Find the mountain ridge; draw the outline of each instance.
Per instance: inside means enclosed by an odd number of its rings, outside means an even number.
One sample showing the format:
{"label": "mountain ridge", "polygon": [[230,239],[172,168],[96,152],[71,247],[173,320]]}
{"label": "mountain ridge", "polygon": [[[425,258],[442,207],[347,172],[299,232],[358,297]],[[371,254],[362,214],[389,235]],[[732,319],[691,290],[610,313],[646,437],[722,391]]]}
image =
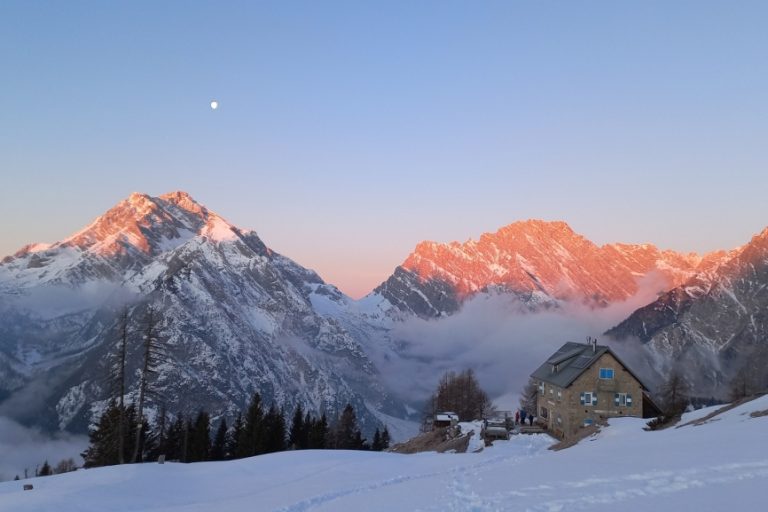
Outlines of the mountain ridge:
{"label": "mountain ridge", "polygon": [[[161,316],[161,339],[169,355],[157,384],[164,401],[150,403],[149,411],[165,406],[172,412],[194,413],[196,407],[205,407],[216,417],[241,409],[255,390],[267,401],[289,410],[301,403],[305,410],[327,412],[331,417],[349,401],[359,411],[362,424],[372,430],[382,414],[403,414],[381,383],[377,371],[356,340],[339,323],[316,312],[310,296],[325,288],[331,301],[344,299],[314,272],[269,249],[254,231],[237,228],[184,193],[175,192],[156,197],[134,192],[78,232],[57,243],[20,251],[0,264],[0,309],[5,314],[0,330],[0,368],[8,368],[0,382],[0,409],[26,415],[22,420],[44,415],[48,424],[64,429],[83,430],[99,411],[110,393],[104,377],[109,374],[118,312],[126,303],[131,311],[131,347],[128,354],[129,398],[135,391],[143,317],[151,305]],[[26,403],[46,380],[58,383],[46,386],[43,401],[30,408]],[[96,295],[87,304],[83,300],[90,292]]]}
{"label": "mountain ridge", "polygon": [[549,301],[578,302],[598,307],[626,299],[638,292],[638,279],[654,272],[660,277],[659,292],[668,290],[707,268],[718,265],[727,255],[727,251],[716,251],[703,255],[659,249],[652,244],[632,244],[612,243],[599,246],[577,233],[565,221],[545,221],[533,219],[511,223],[492,233],[483,233],[477,241],[441,243],[428,241],[420,242],[388,279],[373,290],[400,309],[426,318],[454,313],[468,297],[491,288],[500,288],[520,296],[524,302]]}

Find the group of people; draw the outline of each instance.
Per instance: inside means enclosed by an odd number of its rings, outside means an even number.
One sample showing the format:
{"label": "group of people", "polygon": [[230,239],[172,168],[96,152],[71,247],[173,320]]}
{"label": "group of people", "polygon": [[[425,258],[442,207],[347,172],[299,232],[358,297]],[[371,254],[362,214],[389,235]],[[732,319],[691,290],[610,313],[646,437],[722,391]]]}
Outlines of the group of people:
{"label": "group of people", "polygon": [[534,418],[534,414],[529,414],[524,410],[518,409],[515,413],[515,425],[525,425],[526,420],[528,420],[530,426],[534,425],[533,424]]}

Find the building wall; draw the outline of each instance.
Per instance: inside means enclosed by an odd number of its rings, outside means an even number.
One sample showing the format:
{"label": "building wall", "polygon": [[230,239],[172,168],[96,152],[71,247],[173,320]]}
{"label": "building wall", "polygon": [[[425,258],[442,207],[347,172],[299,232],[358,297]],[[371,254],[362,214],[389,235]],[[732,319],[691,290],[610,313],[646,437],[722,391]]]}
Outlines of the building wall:
{"label": "building wall", "polygon": [[[537,399],[537,407],[540,421],[546,424],[551,433],[563,438],[572,436],[589,420],[596,423],[605,418],[627,416],[642,417],[642,386],[611,354],[606,353],[584,372],[567,388],[563,389],[546,383],[544,396],[539,395]],[[633,400],[630,406],[615,404],[616,393],[629,394]],[[581,392],[592,392],[597,398],[597,404],[581,404]],[[614,378],[609,380],[599,378],[600,368],[610,368],[614,370]],[[542,407],[547,407],[549,417],[545,419],[541,417]]]}

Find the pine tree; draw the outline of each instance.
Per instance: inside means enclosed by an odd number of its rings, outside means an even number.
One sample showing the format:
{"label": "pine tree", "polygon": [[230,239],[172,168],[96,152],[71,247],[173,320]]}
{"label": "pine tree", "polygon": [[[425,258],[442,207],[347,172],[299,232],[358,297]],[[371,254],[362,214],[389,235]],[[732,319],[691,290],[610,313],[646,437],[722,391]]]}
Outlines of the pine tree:
{"label": "pine tree", "polygon": [[119,394],[118,405],[119,408],[118,439],[119,444],[118,449],[119,465],[125,463],[125,418],[124,414],[125,410],[124,398],[125,394],[125,375],[128,329],[128,308],[124,307],[119,320],[120,339],[118,353],[118,396]]}
{"label": "pine tree", "polygon": [[119,449],[120,443],[118,439],[119,431],[120,412],[117,405],[113,399],[108,403],[107,407],[103,412],[96,426],[89,434],[89,447],[81,454],[84,460],[84,468],[103,466],[110,465],[119,463]]}
{"label": "pine tree", "polygon": [[132,460],[132,456],[135,450],[137,439],[140,447],[143,443],[141,437],[143,426],[143,421],[142,424],[142,429],[139,429],[136,407],[133,403],[125,408],[124,413],[124,426],[125,426],[123,434],[124,442],[124,452],[126,460]]}
{"label": "pine tree", "polygon": [[182,461],[183,453],[183,441],[185,434],[186,424],[183,414],[179,413],[168,431],[166,443],[166,450],[165,454],[167,460],[178,461]]}
{"label": "pine tree", "polygon": [[322,414],[321,418],[316,420],[311,420],[311,426],[309,431],[308,448],[313,449],[325,449],[326,447],[330,447],[329,439],[330,435],[327,419],[325,414]]}
{"label": "pine tree", "polygon": [[382,451],[381,434],[378,428],[376,428],[371,446],[371,450],[374,451]]}
{"label": "pine tree", "polygon": [[168,422],[168,417],[164,404],[155,420],[155,427],[153,432],[154,442],[154,447],[152,451],[147,454],[148,460],[157,460],[161,455],[165,455],[167,459],[171,459],[168,455],[168,439],[170,426]]}
{"label": "pine tree", "polygon": [[263,453],[271,453],[285,450],[286,429],[284,416],[282,412],[276,408],[273,402],[264,418],[263,423]]}
{"label": "pine tree", "polygon": [[384,429],[381,435],[381,444],[382,450],[386,450],[389,448],[390,444],[390,435],[387,426],[385,425]]}
{"label": "pine tree", "polygon": [[188,444],[188,462],[198,462],[208,460],[211,448],[210,433],[210,421],[209,414],[202,410],[198,414],[194,423],[190,425],[189,439]]}
{"label": "pine tree", "polygon": [[227,451],[228,429],[226,420],[223,417],[217,429],[211,448],[210,455],[210,460],[217,461],[225,460],[227,455]]}
{"label": "pine tree", "polygon": [[303,449],[307,447],[307,429],[308,425],[305,424],[304,415],[301,404],[298,404],[294,412],[294,413],[290,429],[289,440],[289,446],[293,449]]}
{"label": "pine tree", "polygon": [[155,373],[160,354],[157,333],[159,318],[154,306],[150,305],[147,310],[145,321],[144,342],[144,352],[142,369],[140,378],[139,391],[137,423],[137,430],[132,461],[139,462],[142,460],[142,443],[141,434],[143,430],[141,426],[144,420],[144,404],[147,393],[150,389],[150,378]]}
{"label": "pine tree", "polygon": [[240,457],[239,441],[243,436],[244,425],[241,413],[238,413],[230,433],[228,433],[227,444],[225,453],[227,459],[234,459]]}
{"label": "pine tree", "polygon": [[351,404],[347,404],[337,422],[333,431],[333,448],[340,449],[362,449],[364,442],[357,424],[356,414]]}
{"label": "pine tree", "polygon": [[261,398],[258,393],[254,393],[246,413],[244,420],[244,424],[238,444],[238,457],[248,457],[263,453],[263,414]]}
{"label": "pine tree", "polygon": [[52,469],[47,460],[46,460],[41,468],[38,473],[38,476],[49,476],[53,474]]}

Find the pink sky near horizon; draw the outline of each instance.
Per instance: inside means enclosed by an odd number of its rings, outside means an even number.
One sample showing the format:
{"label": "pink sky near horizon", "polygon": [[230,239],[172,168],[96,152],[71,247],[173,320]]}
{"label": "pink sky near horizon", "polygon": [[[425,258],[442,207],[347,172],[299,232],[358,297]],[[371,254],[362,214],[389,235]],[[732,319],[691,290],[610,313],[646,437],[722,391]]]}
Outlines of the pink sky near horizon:
{"label": "pink sky near horizon", "polygon": [[651,243],[661,248],[702,253],[742,245],[768,224],[768,66],[768,2],[754,0],[732,3],[713,0],[622,2],[330,2],[135,2],[72,3],[0,2],[0,89],[5,100],[0,128],[0,255],[11,254],[27,243],[65,239],[135,190],[157,196],[180,188],[237,226],[256,230],[265,243],[358,298],[385,280],[421,240],[463,241],[525,218],[562,220],[593,243]]}

